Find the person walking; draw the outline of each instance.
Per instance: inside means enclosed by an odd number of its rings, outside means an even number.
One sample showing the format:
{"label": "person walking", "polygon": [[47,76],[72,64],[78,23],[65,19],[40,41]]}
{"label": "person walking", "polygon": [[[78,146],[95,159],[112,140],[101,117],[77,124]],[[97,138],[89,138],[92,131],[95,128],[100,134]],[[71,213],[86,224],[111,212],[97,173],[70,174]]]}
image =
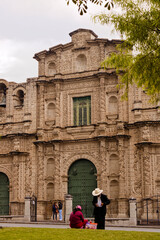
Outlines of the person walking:
{"label": "person walking", "polygon": [[70,220],[69,218],[70,223],[70,227],[73,228],[85,228],[85,226],[88,221],[89,220],[84,219],[82,212],[82,209],[80,205],[77,205],[76,207],[70,215]]}
{"label": "person walking", "polygon": [[63,205],[61,201],[59,201],[58,204],[59,216],[59,220],[62,221],[62,209]]}
{"label": "person walking", "polygon": [[92,190],[93,199],[92,203],[94,207],[94,213],[95,219],[95,223],[97,223],[97,229],[105,229],[105,221],[106,209],[106,205],[110,204],[110,200],[108,199],[106,195],[102,194],[103,190],[102,190],[98,188],[96,188],[93,192]]}

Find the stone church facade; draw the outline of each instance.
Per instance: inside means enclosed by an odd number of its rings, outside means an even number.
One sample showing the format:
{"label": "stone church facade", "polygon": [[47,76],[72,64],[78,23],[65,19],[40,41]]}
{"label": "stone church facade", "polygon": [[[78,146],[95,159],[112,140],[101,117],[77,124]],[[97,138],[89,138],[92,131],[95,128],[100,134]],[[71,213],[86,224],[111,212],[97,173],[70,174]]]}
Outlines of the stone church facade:
{"label": "stone church facade", "polygon": [[[51,219],[51,204],[55,201],[64,200],[67,193],[72,195],[74,204],[81,204],[87,217],[92,216],[90,203],[92,199],[91,193],[97,185],[111,199],[111,203],[108,207],[108,218],[127,218],[129,213],[129,199],[134,197],[138,201],[160,194],[160,111],[159,106],[149,103],[149,99],[145,92],[133,86],[129,87],[127,101],[120,100],[124,89],[116,89],[119,80],[115,70],[110,68],[104,70],[100,68],[100,63],[112,52],[116,52],[116,45],[122,42],[118,40],[100,39],[93,31],[85,29],[79,29],[70,33],[71,41],[65,45],[60,44],[49,49],[35,54],[34,58],[38,61],[39,71],[37,78],[30,78],[24,83],[8,82],[0,78],[0,205],[0,215],[24,215],[24,198],[33,195],[37,197],[37,214],[38,220]],[[156,218],[156,212],[152,203],[149,207],[149,214],[150,218]],[[138,212],[139,218],[143,218],[147,210],[142,206]]]}

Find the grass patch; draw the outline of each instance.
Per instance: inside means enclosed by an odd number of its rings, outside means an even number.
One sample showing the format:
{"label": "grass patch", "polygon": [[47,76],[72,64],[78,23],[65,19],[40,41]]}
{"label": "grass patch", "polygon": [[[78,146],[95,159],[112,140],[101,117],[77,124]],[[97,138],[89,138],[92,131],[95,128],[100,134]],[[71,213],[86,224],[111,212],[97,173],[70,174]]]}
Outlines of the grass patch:
{"label": "grass patch", "polygon": [[106,240],[133,240],[137,239],[142,240],[159,240],[160,238],[160,233],[137,232],[130,231],[123,231],[97,230],[93,230],[71,229],[57,229],[37,228],[4,228],[0,229],[0,240],[95,240],[99,239]]}

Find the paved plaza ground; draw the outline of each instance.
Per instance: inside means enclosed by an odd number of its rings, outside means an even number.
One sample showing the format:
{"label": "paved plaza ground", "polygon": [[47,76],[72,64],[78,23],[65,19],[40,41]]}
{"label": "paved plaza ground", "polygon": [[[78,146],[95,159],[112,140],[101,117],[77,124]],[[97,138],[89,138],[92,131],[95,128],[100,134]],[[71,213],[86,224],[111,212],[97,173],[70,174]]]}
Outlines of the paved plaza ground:
{"label": "paved plaza ground", "polygon": [[[39,222],[33,223],[8,223],[0,222],[0,227],[21,227],[38,228],[61,228],[65,229],[70,228],[68,224],[60,223],[56,223],[52,222],[48,223],[42,222],[44,223]],[[150,232],[156,232],[160,233],[160,225],[159,227],[157,226],[152,227],[150,226],[146,226],[128,227],[117,227],[109,226],[105,228],[105,230],[109,230],[126,231],[133,231]]]}

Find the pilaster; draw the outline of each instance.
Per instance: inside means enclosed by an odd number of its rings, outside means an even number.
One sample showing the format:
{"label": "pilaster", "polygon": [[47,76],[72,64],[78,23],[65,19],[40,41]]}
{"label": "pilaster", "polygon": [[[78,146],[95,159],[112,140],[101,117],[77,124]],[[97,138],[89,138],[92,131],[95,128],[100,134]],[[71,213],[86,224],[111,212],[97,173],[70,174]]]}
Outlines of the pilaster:
{"label": "pilaster", "polygon": [[144,197],[146,198],[151,196],[151,169],[150,160],[149,147],[145,145],[143,149],[143,177],[144,193]]}
{"label": "pilaster", "polygon": [[38,200],[44,200],[44,149],[43,144],[38,144],[37,148],[38,152],[37,157],[39,158],[37,159],[38,165],[38,172],[37,176],[38,186]]}
{"label": "pilaster", "polygon": [[56,85],[56,126],[59,127],[60,127],[61,123],[60,125],[60,95],[61,97],[60,89],[61,91],[60,86],[61,88],[60,82],[57,82]]}
{"label": "pilaster", "polygon": [[106,120],[106,102],[105,87],[105,78],[102,76],[100,76],[100,91],[99,89],[100,93],[100,122],[104,123]]}
{"label": "pilaster", "polygon": [[44,115],[45,117],[44,110],[44,94],[45,88],[43,83],[41,83],[40,85],[39,83],[39,88],[40,88],[39,92],[39,96],[40,100],[39,101],[40,107],[40,111],[38,116],[40,125],[39,127],[42,128],[44,127]]}
{"label": "pilaster", "polygon": [[119,197],[121,198],[125,198],[126,196],[126,187],[125,180],[126,182],[125,175],[126,170],[125,159],[125,155],[124,140],[123,138],[119,138],[119,144],[118,148],[119,156],[120,170],[119,185]]}
{"label": "pilaster", "polygon": [[107,190],[106,187],[105,181],[104,180],[106,176],[105,177],[106,173],[106,143],[105,139],[101,139],[100,142],[100,158],[101,172],[100,177],[101,175],[100,183],[101,181],[100,187],[105,190]]}
{"label": "pilaster", "polygon": [[130,225],[132,226],[136,226],[137,224],[137,216],[136,203],[136,199],[132,198],[130,199],[129,200],[130,217]]}
{"label": "pilaster", "polygon": [[73,201],[72,203],[73,199],[72,196],[68,194],[69,195],[65,195],[65,222],[68,223],[69,223],[69,218],[71,213],[73,209]]}

